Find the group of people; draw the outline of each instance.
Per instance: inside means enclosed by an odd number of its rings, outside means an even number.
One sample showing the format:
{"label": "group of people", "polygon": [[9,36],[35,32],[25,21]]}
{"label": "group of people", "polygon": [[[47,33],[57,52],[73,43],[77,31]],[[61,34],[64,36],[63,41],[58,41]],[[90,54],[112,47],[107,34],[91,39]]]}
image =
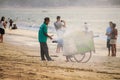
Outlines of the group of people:
{"label": "group of people", "polygon": [[[52,36],[54,35],[48,35],[47,31],[48,29],[47,28],[50,21],[50,19],[51,18],[48,17],[44,18],[44,22],[41,26],[39,30],[38,37],[40,43],[41,55],[41,60],[43,61],[47,59],[49,61],[53,61],[53,59],[51,59],[51,57],[49,55],[48,47],[46,41],[47,43],[47,37],[51,39],[53,39]],[[56,20],[57,19],[55,23],[54,24],[55,28],[57,33],[58,39],[52,42],[56,42],[57,43],[57,47],[56,52],[59,53],[61,49],[62,51],[63,47],[63,41],[62,36],[64,33],[63,27],[64,29],[66,26],[66,24],[64,20],[63,19],[62,21],[60,16],[57,16]]]}
{"label": "group of people", "polygon": [[[46,41],[47,43],[47,37],[50,37],[48,38],[53,39],[52,36],[54,35],[48,35],[47,28],[50,21],[50,18],[48,17],[47,16],[44,20],[44,22],[40,27],[38,35],[39,40],[40,44],[41,52],[41,60],[43,61],[47,59],[49,61],[53,61],[49,55],[48,47]],[[107,40],[108,56],[116,56],[116,44],[118,33],[117,29],[116,28],[116,24],[112,22],[110,22],[110,28],[109,26],[106,30]],[[59,37],[58,40],[52,42],[56,42],[57,43],[57,47],[56,52],[59,53],[61,49],[62,50],[63,48],[63,41],[62,36],[64,33],[64,29],[62,29],[66,27],[66,24],[64,20],[63,19],[62,21],[60,16],[57,16],[56,21],[54,24],[55,28],[57,32],[57,36]],[[85,30],[88,31],[88,27],[85,27]],[[85,24],[87,24],[86,22]],[[110,53],[111,51],[111,55]],[[66,58],[67,60],[67,57]]]}
{"label": "group of people", "polygon": [[11,19],[9,19],[9,29],[17,29],[17,27],[13,20]]}
{"label": "group of people", "polygon": [[[43,24],[41,25],[39,30],[38,37],[40,45],[41,51],[41,60],[43,60],[43,61],[47,59],[49,61],[53,61],[49,55],[49,53],[47,43],[47,38],[50,38],[51,40],[53,39],[52,36],[54,35],[48,35],[48,27],[47,29],[49,22],[50,24],[50,19],[49,17],[45,17],[44,20]],[[116,48],[116,44],[118,33],[117,29],[116,28],[116,24],[112,22],[109,22],[110,26],[106,29],[107,40],[108,56],[116,56],[116,52],[117,52]],[[54,22],[54,25],[57,33],[58,39],[52,42],[56,42],[57,44],[56,54],[57,53],[59,53],[61,49],[62,51],[63,49],[63,39],[62,37],[64,33],[64,29],[66,26],[66,24],[64,20],[61,20],[61,17],[59,16],[56,17],[56,22]],[[5,17],[3,16],[2,15],[0,22],[0,43],[3,43],[3,36],[5,33],[5,29],[7,25],[7,21],[5,21]],[[10,22],[9,29],[13,24],[13,22],[11,18],[9,21],[9,24]],[[86,31],[88,31],[88,27],[85,27]],[[86,22],[85,24],[87,24]]]}
{"label": "group of people", "polygon": [[108,55],[109,56],[116,56],[117,49],[116,48],[116,44],[117,40],[118,32],[116,28],[116,24],[112,22],[109,22],[109,27],[106,29],[107,41]]}
{"label": "group of people", "polygon": [[0,22],[0,43],[3,43],[3,37],[5,33],[5,28],[7,27],[7,23],[9,22],[9,29],[17,29],[17,28],[16,24],[13,24],[13,20],[12,19],[8,19],[9,21],[6,21],[5,17],[3,16],[2,15]]}

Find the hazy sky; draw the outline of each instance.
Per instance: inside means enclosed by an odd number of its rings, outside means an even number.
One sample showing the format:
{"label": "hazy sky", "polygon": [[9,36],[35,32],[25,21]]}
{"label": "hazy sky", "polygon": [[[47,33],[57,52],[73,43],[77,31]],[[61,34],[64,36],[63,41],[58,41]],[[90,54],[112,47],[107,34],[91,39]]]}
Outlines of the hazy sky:
{"label": "hazy sky", "polygon": [[0,7],[58,7],[71,6],[75,6],[90,7],[95,7],[97,6],[100,7],[98,6],[103,7],[101,6],[106,7],[120,7],[120,0],[0,0]]}

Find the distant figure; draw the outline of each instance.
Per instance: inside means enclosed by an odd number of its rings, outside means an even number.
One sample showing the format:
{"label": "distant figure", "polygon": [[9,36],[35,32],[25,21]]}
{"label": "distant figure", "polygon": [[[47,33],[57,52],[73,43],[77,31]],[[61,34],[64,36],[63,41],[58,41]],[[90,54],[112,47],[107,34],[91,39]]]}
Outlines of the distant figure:
{"label": "distant figure", "polygon": [[3,43],[3,35],[5,34],[5,30],[6,26],[5,17],[3,17],[5,16],[1,17],[0,24],[0,43]]}
{"label": "distant figure", "polygon": [[9,21],[9,29],[11,29],[13,25],[13,20],[11,18]]}
{"label": "distant figure", "polygon": [[110,34],[111,39],[110,40],[111,48],[112,56],[116,56],[116,44],[117,40],[118,32],[116,28],[116,24],[114,23],[113,22],[112,29],[112,30]]}
{"label": "distant figure", "polygon": [[[45,19],[44,17],[44,22],[41,26],[39,30],[38,36],[39,44],[40,42],[41,54],[41,60],[44,61],[47,59],[49,61],[53,61],[49,55],[47,43],[46,44],[47,40],[47,37],[51,39],[52,39],[52,36],[49,36],[47,32],[48,30],[48,28],[47,28],[50,21],[50,20],[47,16]],[[45,59],[45,57],[46,57],[46,58]]]}
{"label": "distant figure", "polygon": [[86,21],[84,24],[85,33],[86,32],[88,32],[88,25]]}
{"label": "distant figure", "polygon": [[7,27],[7,23],[9,22],[5,21],[4,25],[5,29]]}
{"label": "distant figure", "polygon": [[110,50],[111,52],[110,47],[111,49],[110,40],[110,33],[111,35],[112,27],[113,23],[111,22],[109,22],[109,26],[106,30],[107,40],[107,44],[108,52],[108,56],[110,56]]}
{"label": "distant figure", "polygon": [[10,29],[17,29],[17,28],[16,24],[13,24],[13,27]]}
{"label": "distant figure", "polygon": [[57,42],[57,47],[56,52],[59,53],[61,49],[62,51],[63,49],[63,41],[62,37],[64,33],[64,29],[62,28],[66,27],[66,24],[64,20],[63,19],[62,21],[60,16],[57,16],[56,20],[57,18],[57,20],[54,24],[57,34],[58,37]]}

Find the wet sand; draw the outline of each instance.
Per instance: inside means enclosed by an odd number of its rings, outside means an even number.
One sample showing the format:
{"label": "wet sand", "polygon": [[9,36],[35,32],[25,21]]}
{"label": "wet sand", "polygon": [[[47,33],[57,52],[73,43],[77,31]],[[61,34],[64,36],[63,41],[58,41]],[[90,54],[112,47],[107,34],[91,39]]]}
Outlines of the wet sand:
{"label": "wet sand", "polygon": [[[6,30],[5,40],[4,43],[0,43],[0,80],[120,80],[120,53],[119,55],[120,50],[120,46],[118,44],[118,52],[117,57],[108,57],[107,54],[107,48],[106,50],[104,45],[105,45],[104,41],[98,39],[96,40],[95,38],[95,43],[96,53],[93,53],[92,57],[88,63],[67,62],[65,62],[65,57],[61,55],[63,54],[61,53],[55,53],[55,50],[56,44],[53,44],[48,41],[49,42],[48,45],[52,45],[50,48],[50,55],[55,61],[48,62],[46,61],[41,61],[40,59],[39,48],[39,44],[37,41],[37,33],[35,32],[24,30],[16,30],[14,31]],[[58,56],[53,56],[56,55]]]}

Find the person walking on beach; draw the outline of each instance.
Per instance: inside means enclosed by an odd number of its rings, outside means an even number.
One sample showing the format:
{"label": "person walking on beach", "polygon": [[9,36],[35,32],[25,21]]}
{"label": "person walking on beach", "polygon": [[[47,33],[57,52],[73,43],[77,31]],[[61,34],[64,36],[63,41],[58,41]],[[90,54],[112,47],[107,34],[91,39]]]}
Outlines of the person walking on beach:
{"label": "person walking on beach", "polygon": [[0,24],[0,43],[3,43],[3,35],[5,34],[5,30],[6,26],[5,17],[3,17],[5,16],[1,17]]}
{"label": "person walking on beach", "polygon": [[[49,17],[45,17],[44,20],[44,22],[40,27],[38,34],[38,39],[40,44],[41,52],[41,60],[44,61],[47,59],[49,61],[53,61],[49,55],[47,43],[46,44],[47,40],[47,37],[51,39],[52,39],[52,36],[48,35],[47,31],[48,29],[47,28],[50,21]],[[45,57],[46,57],[46,58],[45,59]]]}
{"label": "person walking on beach", "polygon": [[64,33],[64,29],[62,28],[66,27],[66,24],[64,20],[61,20],[61,17],[59,16],[56,17],[57,21],[53,23],[55,24],[54,25],[57,33],[58,38],[57,42],[57,46],[56,53],[59,53],[61,49],[62,51],[63,49],[63,41],[62,37]]}
{"label": "person walking on beach", "polygon": [[118,32],[116,28],[116,24],[114,23],[113,22],[112,29],[112,30],[110,34],[111,39],[110,40],[111,49],[112,55],[110,56],[116,56],[116,45]]}
{"label": "person walking on beach", "polygon": [[111,22],[109,22],[109,26],[106,30],[107,40],[107,44],[108,52],[108,56],[110,56],[110,52],[111,50],[110,47],[111,49],[110,40],[110,36],[112,29],[112,27],[113,23]]}

